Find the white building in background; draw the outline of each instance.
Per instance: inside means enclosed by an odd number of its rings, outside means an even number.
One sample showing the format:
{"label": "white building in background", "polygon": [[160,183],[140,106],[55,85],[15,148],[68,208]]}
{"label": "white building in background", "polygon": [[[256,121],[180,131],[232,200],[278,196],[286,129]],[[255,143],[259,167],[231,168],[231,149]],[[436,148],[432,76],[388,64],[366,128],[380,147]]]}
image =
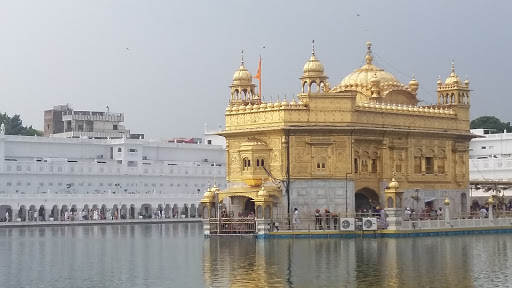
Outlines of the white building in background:
{"label": "white building in background", "polygon": [[475,138],[471,140],[469,150],[469,161],[470,183],[472,183],[471,192],[472,198],[480,198],[480,200],[484,200],[497,191],[493,190],[485,189],[494,185],[508,200],[512,199],[512,133],[500,133],[492,134],[493,130],[487,129],[472,129],[471,133],[481,136],[480,138]]}
{"label": "white building in background", "polygon": [[222,125],[220,125],[216,128],[213,129],[209,128],[207,124],[205,124],[204,130],[204,134],[203,143],[210,145],[219,145],[225,148],[226,148],[226,141],[224,137],[223,137],[216,134],[220,132],[224,130],[223,129]]}
{"label": "white building in background", "polygon": [[491,131],[487,129],[475,129],[470,131],[477,135],[484,136],[480,138],[475,138],[471,140],[469,153],[470,159],[469,164],[470,176],[470,180],[501,180],[512,181],[512,133],[508,133],[490,134]]}
{"label": "white building in background", "polygon": [[108,105],[105,111],[73,110],[68,104],[65,105],[58,105],[49,110],[44,110],[44,136],[67,138],[85,138],[106,139],[125,138],[140,139],[144,138],[144,134],[131,134],[129,130],[122,124],[124,121],[124,113],[111,113]]}
{"label": "white building in background", "polygon": [[99,210],[104,216],[108,210],[117,211],[128,218],[144,217],[162,208],[166,216],[195,217],[201,212],[197,208],[209,181],[222,188],[226,188],[226,152],[222,145],[157,142],[139,139],[99,139],[11,136],[0,133],[0,219],[4,219],[7,210],[11,220],[32,220],[35,211],[41,209],[44,213],[47,220],[51,217],[55,219],[65,211]]}

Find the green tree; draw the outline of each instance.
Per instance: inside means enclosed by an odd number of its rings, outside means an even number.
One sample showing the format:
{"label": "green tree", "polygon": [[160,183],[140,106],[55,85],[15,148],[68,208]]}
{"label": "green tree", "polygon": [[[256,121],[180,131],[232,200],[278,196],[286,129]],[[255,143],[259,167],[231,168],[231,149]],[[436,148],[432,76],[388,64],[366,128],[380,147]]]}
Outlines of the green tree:
{"label": "green tree", "polygon": [[12,118],[4,112],[3,114],[0,114],[0,124],[5,124],[5,135],[12,135],[35,136],[42,136],[42,132],[36,129],[31,126],[28,127],[23,125],[20,115],[15,114]]}
{"label": "green tree", "polygon": [[501,120],[493,116],[482,116],[480,117],[475,119],[471,121],[470,128],[473,129],[493,129],[497,131],[498,132],[502,132],[506,131],[508,132],[512,132],[512,128],[509,121],[506,123],[501,121]]}

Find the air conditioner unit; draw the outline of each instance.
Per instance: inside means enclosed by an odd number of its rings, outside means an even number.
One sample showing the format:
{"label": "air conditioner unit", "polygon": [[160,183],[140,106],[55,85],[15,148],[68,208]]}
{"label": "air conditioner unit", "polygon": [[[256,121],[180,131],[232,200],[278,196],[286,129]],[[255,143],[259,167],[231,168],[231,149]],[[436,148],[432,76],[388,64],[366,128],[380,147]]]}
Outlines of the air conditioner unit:
{"label": "air conditioner unit", "polygon": [[366,231],[373,230],[377,230],[377,219],[375,218],[363,218],[363,230]]}
{"label": "air conditioner unit", "polygon": [[340,226],[340,230],[343,231],[354,231],[355,229],[355,219],[353,218],[340,218],[339,220]]}

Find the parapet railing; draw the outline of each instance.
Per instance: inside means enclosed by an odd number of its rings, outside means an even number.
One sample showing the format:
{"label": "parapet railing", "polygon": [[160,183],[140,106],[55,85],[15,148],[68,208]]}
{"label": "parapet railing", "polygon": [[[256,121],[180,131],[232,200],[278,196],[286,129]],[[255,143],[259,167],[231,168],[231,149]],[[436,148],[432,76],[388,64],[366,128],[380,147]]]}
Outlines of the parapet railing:
{"label": "parapet railing", "polygon": [[255,219],[251,218],[209,218],[210,234],[252,234],[256,233],[256,223]]}

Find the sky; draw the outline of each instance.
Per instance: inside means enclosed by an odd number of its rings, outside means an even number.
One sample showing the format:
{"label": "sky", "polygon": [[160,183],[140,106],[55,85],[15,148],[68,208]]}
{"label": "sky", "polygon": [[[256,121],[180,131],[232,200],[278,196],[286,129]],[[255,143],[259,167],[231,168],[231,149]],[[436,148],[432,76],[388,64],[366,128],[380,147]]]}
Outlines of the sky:
{"label": "sky", "polygon": [[420,84],[418,98],[426,103],[435,103],[438,75],[444,80],[449,75],[453,59],[458,76],[462,79],[468,76],[471,83],[471,118],[492,114],[505,122],[512,121],[510,111],[512,93],[507,88],[511,77],[507,69],[512,66],[510,54],[512,39],[512,1],[441,1],[264,1],[162,1],[98,0],[82,1],[0,0],[0,111],[11,115],[20,114],[25,124],[43,129],[43,111],[56,105],[69,103],[75,110],[106,111],[107,104],[112,112],[125,112],[125,125],[133,133],[145,133],[147,138],[201,137],[206,122],[211,129],[224,124],[224,112],[230,97],[229,86],[234,72],[239,68],[242,49],[247,69],[255,76],[259,58],[262,54],[262,93],[266,99],[296,95],[301,87],[299,79],[304,65],[311,55],[311,41],[315,40],[316,57],[324,64],[332,88],[347,75],[364,63],[366,41],[371,41],[376,65],[395,75],[402,83],[407,84],[413,73]]}

